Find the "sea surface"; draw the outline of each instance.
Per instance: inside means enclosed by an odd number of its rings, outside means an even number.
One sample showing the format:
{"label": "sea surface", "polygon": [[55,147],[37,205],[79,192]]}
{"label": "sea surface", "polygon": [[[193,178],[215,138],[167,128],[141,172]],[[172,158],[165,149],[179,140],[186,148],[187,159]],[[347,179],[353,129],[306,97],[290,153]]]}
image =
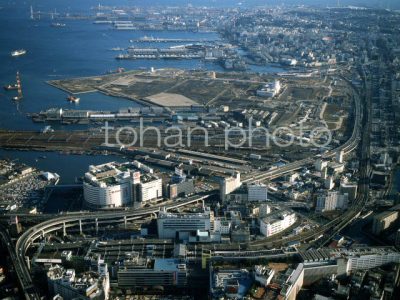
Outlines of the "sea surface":
{"label": "sea surface", "polygon": [[[90,8],[98,5],[98,1],[87,0],[83,1],[49,0],[14,1],[2,0],[0,6],[0,129],[17,130],[40,130],[45,125],[33,123],[26,115],[55,107],[70,109],[83,109],[115,111],[121,108],[141,106],[137,103],[126,99],[111,97],[98,93],[80,94],[80,104],[69,103],[66,99],[67,94],[47,84],[46,81],[58,79],[85,76],[95,76],[122,67],[128,70],[142,68],[176,68],[193,69],[200,68],[219,71],[224,71],[219,65],[199,60],[116,60],[115,56],[119,53],[109,50],[114,47],[127,47],[132,45],[128,40],[148,36],[167,38],[194,38],[212,40],[220,38],[217,33],[172,32],[160,31],[115,31],[108,25],[93,24],[92,20],[63,20],[59,22],[66,23],[66,27],[51,27],[51,22],[58,22],[49,17],[43,17],[39,20],[30,20],[30,5],[35,11],[91,14]],[[75,177],[81,176],[89,164],[109,161],[110,157],[77,156],[46,153],[47,159],[36,159],[43,154],[36,152],[2,151],[0,155],[11,157],[43,170],[60,173],[62,183],[72,183]],[[17,70],[21,75],[22,87],[24,97],[20,102],[11,101],[16,91],[3,91],[2,86],[14,82]],[[102,5],[137,5],[138,1],[126,0],[103,1]],[[274,66],[256,66],[254,72],[280,72],[284,70]],[[27,49],[27,55],[14,58],[10,56],[10,52],[17,49]],[[54,125],[53,128],[73,130],[77,127]],[[148,47],[154,45],[142,43],[137,47]],[[155,44],[165,47],[169,44]]]}

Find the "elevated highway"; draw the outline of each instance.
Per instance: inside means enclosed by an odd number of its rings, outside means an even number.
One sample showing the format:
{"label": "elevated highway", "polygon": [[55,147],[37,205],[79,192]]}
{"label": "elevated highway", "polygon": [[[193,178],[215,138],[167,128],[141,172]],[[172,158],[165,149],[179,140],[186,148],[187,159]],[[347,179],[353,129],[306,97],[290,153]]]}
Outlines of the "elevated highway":
{"label": "elevated highway", "polygon": [[[89,213],[85,212],[73,214],[69,214],[49,220],[32,227],[25,231],[17,241],[16,246],[16,252],[12,249],[13,256],[12,258],[14,263],[19,266],[18,276],[23,290],[26,291],[25,295],[26,299],[40,299],[39,295],[35,292],[25,255],[27,250],[34,241],[45,234],[62,229],[65,231],[67,227],[74,226],[82,226],[89,223],[96,224],[96,227],[102,224],[122,223],[157,213],[161,207],[155,207],[140,209],[134,211],[130,210],[125,211],[93,212]],[[191,197],[186,200],[179,202],[170,204],[165,206],[167,210],[181,207],[204,200],[212,195],[216,194],[216,191],[212,191],[207,194],[202,196],[197,196]]]}

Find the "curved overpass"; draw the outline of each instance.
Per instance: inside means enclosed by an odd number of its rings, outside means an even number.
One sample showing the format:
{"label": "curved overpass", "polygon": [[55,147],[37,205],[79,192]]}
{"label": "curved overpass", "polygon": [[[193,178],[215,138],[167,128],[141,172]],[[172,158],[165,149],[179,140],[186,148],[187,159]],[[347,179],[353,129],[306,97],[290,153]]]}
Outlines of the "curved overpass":
{"label": "curved overpass", "polygon": [[[103,224],[120,223],[125,222],[131,219],[135,219],[153,214],[159,211],[159,207],[153,207],[151,208],[140,209],[133,211],[118,211],[83,213],[79,214],[67,215],[43,222],[26,230],[17,241],[16,246],[16,250],[17,254],[14,258],[21,270],[18,275],[23,291],[24,290],[26,299],[41,299],[34,289],[34,287],[26,261],[25,253],[33,241],[47,233],[70,226],[77,226],[77,224],[93,224],[93,222]],[[166,205],[166,209],[178,208],[186,205],[204,200],[212,195],[216,194],[216,191],[212,191],[202,196],[195,196],[183,201]]]}

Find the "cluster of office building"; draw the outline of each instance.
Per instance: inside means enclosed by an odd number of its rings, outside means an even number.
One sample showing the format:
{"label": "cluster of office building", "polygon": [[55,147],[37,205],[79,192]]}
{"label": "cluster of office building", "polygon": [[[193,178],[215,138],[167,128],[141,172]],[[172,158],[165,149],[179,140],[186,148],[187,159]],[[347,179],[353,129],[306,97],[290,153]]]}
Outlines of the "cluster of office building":
{"label": "cluster of office building", "polygon": [[[264,299],[282,299],[295,300],[298,293],[302,287],[304,274],[303,266],[301,263],[296,265],[291,266],[284,264],[282,270],[275,270],[266,266],[259,265],[255,265],[252,270],[244,269],[237,269],[211,268],[212,283],[210,288],[212,299],[219,299],[223,297],[226,299],[242,299],[249,294],[257,299],[264,297]],[[260,287],[250,292],[250,287],[254,284]]]}
{"label": "cluster of office building", "polygon": [[133,206],[138,203],[142,204],[152,200],[157,199],[162,197],[162,180],[154,175],[151,169],[136,161],[131,163],[119,163],[113,162],[101,165],[89,167],[89,172],[85,173],[83,185],[85,204],[92,208],[114,208],[126,206]]}
{"label": "cluster of office building", "polygon": [[60,297],[65,300],[82,299],[107,300],[109,295],[110,285],[110,281],[107,264],[98,264],[98,270],[94,271],[89,271],[78,274],[74,269],[67,269],[59,265],[55,265],[49,268],[47,273],[48,289],[49,295]]}
{"label": "cluster of office building", "polygon": [[112,162],[101,165],[89,167],[89,171],[85,174],[83,183],[85,204],[91,208],[115,208],[127,206],[136,206],[143,205],[153,200],[157,200],[166,197],[173,199],[188,196],[194,194],[195,187],[193,178],[187,178],[183,171],[179,169],[175,169],[175,174],[171,176],[171,181],[164,184],[161,178],[155,175],[153,169],[144,164],[137,161],[121,163]]}

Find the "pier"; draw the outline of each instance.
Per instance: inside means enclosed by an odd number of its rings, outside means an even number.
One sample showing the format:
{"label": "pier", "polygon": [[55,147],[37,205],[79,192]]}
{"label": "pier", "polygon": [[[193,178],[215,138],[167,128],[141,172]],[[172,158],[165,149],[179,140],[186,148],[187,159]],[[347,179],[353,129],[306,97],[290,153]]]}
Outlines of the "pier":
{"label": "pier", "polygon": [[117,56],[116,55],[116,59],[200,59],[205,57],[205,53],[204,49],[190,49],[185,46],[181,46],[183,47],[169,48],[165,49],[161,48],[129,48],[127,54],[121,54]]}
{"label": "pier", "polygon": [[157,38],[144,36],[138,39],[131,39],[130,42],[133,43],[210,43],[215,42],[214,40],[198,39],[193,39],[173,38]]}

